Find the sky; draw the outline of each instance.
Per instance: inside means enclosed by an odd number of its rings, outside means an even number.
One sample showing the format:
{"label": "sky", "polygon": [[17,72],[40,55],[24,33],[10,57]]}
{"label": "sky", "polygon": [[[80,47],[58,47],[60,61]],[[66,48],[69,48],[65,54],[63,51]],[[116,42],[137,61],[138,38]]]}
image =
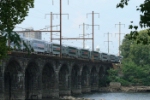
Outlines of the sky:
{"label": "sky", "polygon": [[[109,53],[112,54],[118,55],[119,49],[118,51],[119,45],[119,25],[119,21],[122,25],[121,26],[121,42],[125,35],[126,34],[130,33],[131,29],[128,29],[128,27],[131,23],[129,22],[133,21],[132,25],[139,25],[140,15],[141,13],[138,11],[136,11],[136,6],[139,6],[142,2],[143,4],[143,0],[133,0],[129,1],[129,5],[122,9],[120,8],[116,8],[117,3],[121,2],[119,1],[121,0],[62,0],[62,37],[71,38],[79,38],[79,35],[83,34],[83,23],[87,24],[92,25],[92,11],[94,11],[94,25],[95,23],[94,32],[94,47],[95,51],[97,46],[100,48],[100,52],[104,52],[108,53],[108,33],[110,33],[109,38]],[[15,30],[20,31],[27,28],[31,28],[31,26],[34,30],[38,30],[43,29],[50,26],[50,12],[56,15],[54,15],[53,16],[53,20],[52,22],[54,26],[59,25],[60,21],[59,19],[59,15],[55,14],[59,14],[60,10],[59,6],[60,4],[60,0],[35,0],[34,4],[34,8],[30,8],[28,15],[22,23],[17,25],[16,26]],[[73,46],[81,48],[83,47],[83,41],[81,40],[63,40],[61,44]],[[85,36],[85,38],[91,38],[92,28],[91,26],[85,26],[85,34],[90,34]],[[50,34],[51,33],[47,32],[46,33],[42,33],[42,40],[49,41],[50,41]],[[86,47],[89,47],[90,51],[92,48],[92,41],[90,40],[86,40],[85,43]],[[59,33],[53,32],[53,34],[57,34],[52,36],[55,38],[59,38]],[[53,30],[59,30],[59,27],[53,27]],[[53,42],[58,43],[60,42],[57,40],[53,40]],[[50,28],[47,29],[50,30]],[[139,30],[141,30],[140,27]]]}

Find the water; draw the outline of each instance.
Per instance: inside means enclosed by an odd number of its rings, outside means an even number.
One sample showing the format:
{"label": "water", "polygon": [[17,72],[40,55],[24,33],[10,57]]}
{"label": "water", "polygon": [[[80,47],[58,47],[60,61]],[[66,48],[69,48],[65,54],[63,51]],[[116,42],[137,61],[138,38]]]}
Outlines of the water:
{"label": "water", "polygon": [[89,99],[100,100],[150,100],[150,93],[94,93],[92,94],[84,94],[77,97],[91,98]]}
{"label": "water", "polygon": [[[76,96],[74,97],[85,98],[89,98],[93,100],[150,100],[150,93],[94,93],[92,94],[84,94]],[[41,99],[44,100],[60,100],[58,99]]]}

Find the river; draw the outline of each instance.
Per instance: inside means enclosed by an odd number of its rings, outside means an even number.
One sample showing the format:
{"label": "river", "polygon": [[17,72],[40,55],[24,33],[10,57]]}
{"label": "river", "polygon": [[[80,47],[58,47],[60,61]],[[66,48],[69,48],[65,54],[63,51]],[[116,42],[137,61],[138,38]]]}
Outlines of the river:
{"label": "river", "polygon": [[91,94],[85,94],[78,96],[81,97],[88,98],[96,100],[150,100],[150,93],[95,93]]}
{"label": "river", "polygon": [[[146,92],[148,93],[99,93],[85,94],[79,95],[74,97],[85,98],[89,98],[93,100],[150,100],[150,93]],[[44,100],[53,100],[51,99],[41,99]],[[54,100],[56,100],[55,98]]]}

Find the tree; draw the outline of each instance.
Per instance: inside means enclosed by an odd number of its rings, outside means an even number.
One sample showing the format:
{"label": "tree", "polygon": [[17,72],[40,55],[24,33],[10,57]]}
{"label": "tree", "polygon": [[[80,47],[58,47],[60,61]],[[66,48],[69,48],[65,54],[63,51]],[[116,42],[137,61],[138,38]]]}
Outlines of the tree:
{"label": "tree", "polygon": [[[150,0],[143,0],[143,3],[136,7],[138,8],[136,10],[141,12],[140,18],[140,22],[139,23],[141,28],[147,28],[148,30],[147,34],[150,36]],[[137,28],[137,26],[129,25],[129,29],[130,29],[134,28],[135,30],[136,31],[131,31],[129,35],[129,39],[133,39],[137,39],[137,43],[141,43],[142,42],[144,44],[149,44],[150,42],[148,41],[144,41],[146,40],[140,39],[141,40],[138,39],[137,38],[137,37],[139,34],[137,31],[138,26]],[[120,3],[117,4],[117,8],[120,7],[121,8],[125,8],[123,7],[129,4],[127,3],[131,0],[121,0]]]}
{"label": "tree", "polygon": [[[27,15],[29,11],[29,8],[33,8],[34,6],[34,0],[0,0],[0,29],[1,37],[0,39],[2,39],[2,37],[5,41],[6,40],[10,43],[12,42],[19,47],[20,45],[20,40],[21,42],[19,35],[17,33],[13,32],[13,28],[14,29],[16,24],[20,24],[24,19],[25,21],[25,18]],[[6,53],[5,51],[2,53],[1,51],[0,53],[1,56],[7,54],[8,49],[6,49],[7,47],[6,42],[2,42],[1,45],[2,45],[4,49],[5,47]],[[2,52],[2,48],[0,48],[1,49],[0,52],[1,50]],[[27,49],[29,49],[28,46]],[[4,40],[0,40],[1,41],[2,41]]]}
{"label": "tree", "polygon": [[143,45],[143,43],[142,42],[138,44],[137,43],[138,40],[142,40],[141,39],[149,42],[150,40],[150,36],[146,33],[148,33],[148,30],[138,31],[139,35],[137,36],[137,40],[129,40],[127,35],[126,37],[125,35],[125,40],[124,38],[123,42],[121,46],[120,45],[121,55],[123,55],[123,57],[121,69],[122,69],[123,75],[122,79],[134,85],[150,85],[150,82],[145,80],[149,80],[150,79],[149,75],[150,77],[150,72],[149,68],[150,62],[149,63],[150,59],[150,44]]}
{"label": "tree", "polygon": [[0,59],[4,58],[5,57],[6,57],[7,52],[7,48],[5,44],[6,44],[6,38],[5,38],[1,36],[0,37]]}
{"label": "tree", "polygon": [[121,53],[125,60],[130,59],[134,60],[132,61],[139,65],[144,64],[149,64],[150,56],[150,51],[149,53],[150,49],[150,45],[146,44],[148,45],[143,45],[143,43],[135,44],[138,42],[136,41],[143,40],[142,42],[147,41],[149,42],[150,41],[150,37],[147,33],[149,32],[146,30],[141,31],[137,32],[140,34],[137,36],[137,40],[129,40],[127,35],[123,41],[123,43],[120,47]]}
{"label": "tree", "polygon": [[119,82],[123,85],[125,86],[132,85],[150,85],[150,81],[147,80],[150,80],[150,71],[149,67],[150,63],[150,44],[145,44],[144,46],[142,42],[137,44],[137,41],[142,39],[149,42],[150,40],[150,36],[146,33],[148,33],[148,30],[143,30],[138,32],[138,35],[136,40],[130,40],[127,34],[127,37],[126,35],[121,46],[120,47],[121,54],[123,57],[122,61],[121,70],[123,74],[123,76],[118,76],[117,71],[118,70],[112,69],[107,72],[109,73],[108,80],[110,81],[114,81]]}

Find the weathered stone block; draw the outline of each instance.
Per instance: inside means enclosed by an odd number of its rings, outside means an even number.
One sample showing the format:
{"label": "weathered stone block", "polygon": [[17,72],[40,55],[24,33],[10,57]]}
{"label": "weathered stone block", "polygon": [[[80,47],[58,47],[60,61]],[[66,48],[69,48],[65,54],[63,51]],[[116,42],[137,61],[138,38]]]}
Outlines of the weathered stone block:
{"label": "weathered stone block", "polygon": [[117,82],[110,82],[109,86],[111,87],[109,88],[114,88],[119,89],[121,87],[121,83]]}

